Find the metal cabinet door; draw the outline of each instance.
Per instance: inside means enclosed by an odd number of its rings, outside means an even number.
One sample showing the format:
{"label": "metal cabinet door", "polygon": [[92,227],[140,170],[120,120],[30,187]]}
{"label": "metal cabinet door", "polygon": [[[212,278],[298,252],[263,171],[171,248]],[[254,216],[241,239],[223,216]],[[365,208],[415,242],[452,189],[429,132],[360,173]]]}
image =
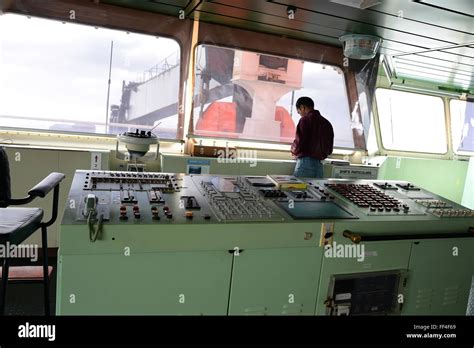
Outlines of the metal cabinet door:
{"label": "metal cabinet door", "polygon": [[310,315],[314,314],[314,308],[317,292],[322,254],[322,248],[310,247],[300,248],[253,249],[246,250],[238,255],[234,255],[229,311],[229,315]]}
{"label": "metal cabinet door", "polygon": [[58,257],[57,314],[64,315],[225,315],[227,311],[232,256],[226,251],[207,251],[205,252],[168,252],[132,254],[128,257],[121,254],[83,255],[67,255]]}
{"label": "metal cabinet door", "polygon": [[474,271],[474,238],[466,239],[422,240],[413,243],[409,267],[409,272],[403,314],[416,315],[465,315]]}

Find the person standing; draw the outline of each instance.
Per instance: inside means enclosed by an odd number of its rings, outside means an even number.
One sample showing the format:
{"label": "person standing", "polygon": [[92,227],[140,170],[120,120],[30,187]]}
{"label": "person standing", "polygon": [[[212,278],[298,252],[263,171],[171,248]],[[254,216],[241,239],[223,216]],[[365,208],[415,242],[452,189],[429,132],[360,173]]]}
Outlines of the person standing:
{"label": "person standing", "polygon": [[291,153],[296,159],[296,164],[293,176],[297,177],[314,178],[323,178],[323,167],[321,161],[327,158],[333,151],[334,133],[332,125],[328,120],[321,115],[319,111],[314,109],[314,103],[312,99],[308,97],[302,97],[297,100],[296,105],[297,112],[301,117],[297,125],[295,138],[291,148]]}

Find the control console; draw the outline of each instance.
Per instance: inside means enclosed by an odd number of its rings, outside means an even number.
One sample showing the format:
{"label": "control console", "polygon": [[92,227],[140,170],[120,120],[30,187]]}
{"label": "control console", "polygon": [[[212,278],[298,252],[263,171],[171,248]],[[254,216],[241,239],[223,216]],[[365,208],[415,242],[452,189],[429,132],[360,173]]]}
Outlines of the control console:
{"label": "control console", "polygon": [[183,223],[262,222],[288,222],[303,219],[345,219],[382,221],[386,218],[427,220],[453,218],[474,218],[473,211],[407,182],[332,179],[326,180],[308,180],[305,188],[278,188],[268,177],[211,175],[189,175],[166,173],[148,173],[105,171],[77,171],[72,186],[69,199],[78,202],[75,209],[66,209],[65,220],[71,223],[84,223],[91,216],[101,217],[104,223],[115,224],[139,223],[144,224]]}

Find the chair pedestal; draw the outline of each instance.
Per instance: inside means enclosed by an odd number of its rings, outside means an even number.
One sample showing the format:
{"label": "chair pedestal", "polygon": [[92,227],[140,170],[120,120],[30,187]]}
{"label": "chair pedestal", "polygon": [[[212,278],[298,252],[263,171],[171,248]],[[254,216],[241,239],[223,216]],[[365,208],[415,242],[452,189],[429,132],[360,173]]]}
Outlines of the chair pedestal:
{"label": "chair pedestal", "polygon": [[1,315],[5,315],[6,292],[7,288],[8,281],[9,267],[9,258],[6,257],[3,262],[2,275],[2,289],[0,299],[0,313]]}
{"label": "chair pedestal", "polygon": [[47,230],[46,226],[42,225],[41,229],[42,237],[42,241],[43,263],[43,275],[44,293],[44,297],[45,315],[48,316],[50,315],[50,306],[49,285],[48,262],[48,257],[47,234]]}

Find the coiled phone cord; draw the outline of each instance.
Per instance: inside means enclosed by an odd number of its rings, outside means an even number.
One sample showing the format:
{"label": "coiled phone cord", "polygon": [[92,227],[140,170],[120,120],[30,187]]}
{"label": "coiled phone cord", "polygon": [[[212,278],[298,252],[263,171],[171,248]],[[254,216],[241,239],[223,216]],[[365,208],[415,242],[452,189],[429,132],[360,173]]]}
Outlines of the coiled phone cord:
{"label": "coiled phone cord", "polygon": [[89,237],[91,242],[95,242],[102,233],[103,227],[103,214],[101,214],[99,218],[98,223],[97,230],[94,226],[94,220],[93,216],[94,212],[90,210],[88,217],[87,222],[89,229]]}

